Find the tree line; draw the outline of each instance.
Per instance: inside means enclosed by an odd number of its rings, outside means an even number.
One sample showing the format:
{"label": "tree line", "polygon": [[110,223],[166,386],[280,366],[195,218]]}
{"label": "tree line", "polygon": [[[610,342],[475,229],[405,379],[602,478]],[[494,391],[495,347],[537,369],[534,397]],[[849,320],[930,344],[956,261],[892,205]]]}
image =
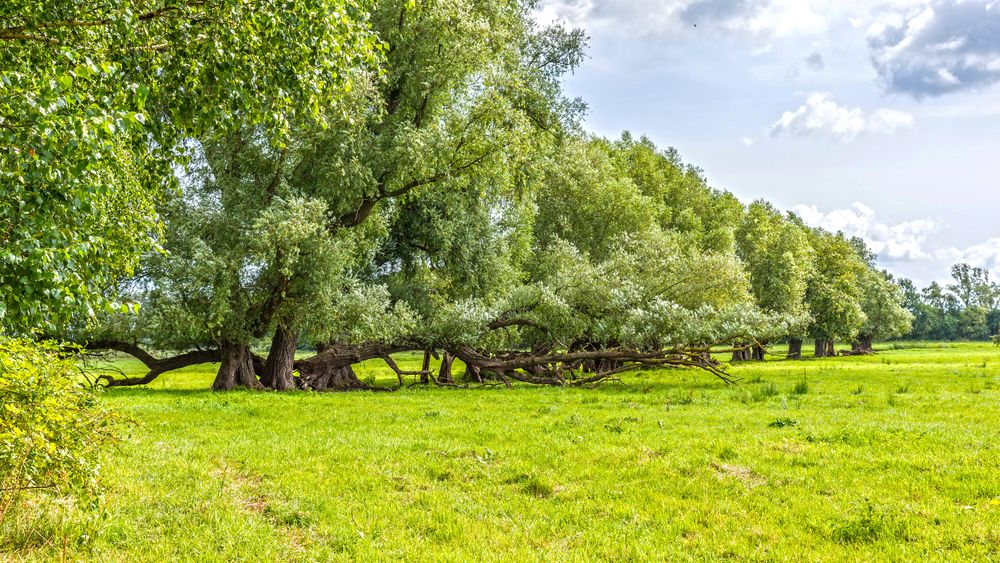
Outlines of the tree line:
{"label": "tree line", "polygon": [[[579,30],[536,24],[531,1],[310,0],[289,6],[263,1],[251,12],[238,2],[220,0],[87,8],[83,2],[27,3],[0,23],[0,48],[9,95],[0,101],[3,195],[0,321],[6,334],[50,338],[133,355],[149,368],[140,378],[103,377],[107,386],[141,384],[186,365],[219,362],[213,389],[367,389],[351,366],[381,357],[399,376],[442,385],[487,381],[583,386],[637,368],[692,367],[730,380],[717,356],[722,348],[736,360],[763,360],[772,342],[789,341],[789,357],[801,357],[804,340],[811,339],[817,356],[834,354],[836,342],[850,343],[855,354],[869,352],[874,340],[901,336],[911,331],[907,297],[860,240],[815,228],[761,200],[745,206],[730,193],[709,186],[702,171],[643,137],[599,138],[582,131],[584,103],[564,95],[561,82],[585,57],[586,36]],[[422,369],[406,374],[391,359],[397,351],[424,352]],[[318,352],[302,360],[295,353],[304,346]],[[465,365],[464,374],[452,373],[456,359]]]}
{"label": "tree line", "polygon": [[991,281],[989,270],[964,263],[953,265],[951,272],[953,282],[945,285],[935,282],[920,290],[908,279],[901,279],[897,282],[903,291],[905,307],[913,314],[913,328],[906,338],[918,340],[986,340],[1000,333],[1000,284]]}

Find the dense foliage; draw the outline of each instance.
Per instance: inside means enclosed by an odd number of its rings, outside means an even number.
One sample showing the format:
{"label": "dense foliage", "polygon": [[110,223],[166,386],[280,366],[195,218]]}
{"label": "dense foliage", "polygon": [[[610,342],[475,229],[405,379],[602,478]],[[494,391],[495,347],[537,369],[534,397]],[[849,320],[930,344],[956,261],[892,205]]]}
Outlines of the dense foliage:
{"label": "dense foliage", "polygon": [[944,286],[936,282],[919,291],[911,280],[899,279],[898,284],[905,297],[905,305],[914,317],[913,329],[908,338],[927,340],[985,340],[1000,333],[1000,284],[992,281],[988,270],[962,263],[952,267],[953,282]]}
{"label": "dense foliage", "polygon": [[105,290],[115,279],[131,274],[142,251],[156,246],[159,223],[154,206],[171,194],[178,151],[190,134],[208,130],[224,130],[237,121],[263,124],[275,131],[287,130],[289,119],[316,120],[337,103],[374,62],[381,45],[369,31],[364,10],[350,0],[310,0],[301,2],[214,0],[153,1],[13,0],[0,9],[0,324],[5,331],[28,332],[64,321],[67,316],[101,302]]}
{"label": "dense foliage", "polygon": [[114,417],[99,404],[94,393],[82,387],[79,371],[73,356],[60,356],[65,352],[51,344],[41,344],[0,338],[0,526],[11,509],[17,510],[17,499],[27,491],[47,490],[61,493],[93,491],[99,471],[102,451],[114,440]]}
{"label": "dense foliage", "polygon": [[[729,193],[711,188],[700,170],[683,162],[677,151],[625,133],[618,141],[592,137],[580,132],[581,102],[564,97],[559,81],[582,60],[585,38],[579,30],[538,26],[532,14],[536,3],[525,0],[424,2],[385,0],[362,6],[341,0],[246,5],[222,1],[99,5],[85,12],[73,1],[37,6],[8,16],[0,33],[11,95],[2,107],[7,147],[3,170],[21,183],[6,209],[24,229],[5,241],[8,286],[7,331],[53,330],[64,337],[134,355],[149,367],[148,376],[108,384],[145,383],[163,372],[196,362],[221,361],[215,388],[254,387],[363,388],[349,366],[402,349],[427,351],[421,377],[430,381],[429,356],[444,353],[437,380],[451,383],[450,362],[461,357],[472,380],[492,377],[556,384],[592,382],[626,369],[665,365],[696,366],[726,378],[710,349],[733,346],[736,359],[762,359],[770,342],[814,338],[819,354],[833,353],[833,341],[854,341],[856,351],[868,352],[872,339],[901,335],[909,320],[900,295],[859,241],[806,226],[762,201],[745,206]],[[83,166],[55,162],[48,129],[77,137],[60,141]],[[294,351],[305,344],[321,350],[315,358],[296,361]],[[39,118],[20,124],[13,117],[34,106]],[[25,150],[35,165],[35,176],[24,175]],[[93,305],[115,302],[128,307],[93,310]],[[24,213],[33,198],[41,201],[38,213]],[[148,348],[181,354],[157,357]]]}

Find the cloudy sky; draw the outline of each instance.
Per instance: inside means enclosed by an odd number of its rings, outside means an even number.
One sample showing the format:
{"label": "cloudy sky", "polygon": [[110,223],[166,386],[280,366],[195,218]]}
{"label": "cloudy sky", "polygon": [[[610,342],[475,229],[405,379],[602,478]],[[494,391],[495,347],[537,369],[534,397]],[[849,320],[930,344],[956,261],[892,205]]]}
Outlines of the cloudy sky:
{"label": "cloudy sky", "polygon": [[957,260],[987,266],[1000,276],[1000,0],[542,0],[538,18],[586,28],[590,38],[589,60],[567,81],[568,92],[589,102],[588,129],[601,135],[618,136],[623,129],[649,136],[660,145],[677,147],[687,160],[703,168],[713,186],[729,190],[747,202],[761,198],[798,213],[809,223],[866,237],[886,268],[922,283],[948,278],[948,267]]}

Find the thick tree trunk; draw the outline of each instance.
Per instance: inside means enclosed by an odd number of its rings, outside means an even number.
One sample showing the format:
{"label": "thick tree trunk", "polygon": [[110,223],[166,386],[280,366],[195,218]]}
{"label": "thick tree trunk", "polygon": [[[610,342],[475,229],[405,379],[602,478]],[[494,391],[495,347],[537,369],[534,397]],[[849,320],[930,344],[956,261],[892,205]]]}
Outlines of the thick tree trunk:
{"label": "thick tree trunk", "polygon": [[394,347],[376,343],[358,345],[327,345],[323,352],[307,359],[296,361],[293,366],[300,374],[298,380],[300,387],[321,391],[380,390],[386,389],[369,386],[357,378],[351,366],[367,360],[386,357],[393,353],[409,350],[411,348]]}
{"label": "thick tree trunk", "polygon": [[835,341],[831,339],[827,341],[827,356],[831,357],[835,357],[836,356],[835,345]]}
{"label": "thick tree trunk", "polygon": [[266,361],[261,376],[261,383],[266,387],[280,391],[291,389],[295,387],[295,383],[293,374],[295,354],[298,335],[280,324],[276,329]]}
{"label": "thick tree trunk", "polygon": [[310,378],[309,388],[315,391],[336,391],[369,390],[373,388],[358,379],[351,365],[345,366],[337,367],[326,370],[317,376]]}
{"label": "thick tree trunk", "polygon": [[221,351],[222,360],[215,380],[212,389],[218,391],[232,390],[238,387],[245,387],[255,389],[264,389],[258,380],[253,365],[253,355],[246,344],[223,343]]}
{"label": "thick tree trunk", "polygon": [[752,359],[756,361],[765,361],[766,349],[763,344],[753,346],[752,351]]}
{"label": "thick tree trunk", "polygon": [[859,335],[853,344],[852,348],[854,352],[858,353],[867,354],[873,353],[873,337],[868,335]]}
{"label": "thick tree trunk", "polygon": [[802,355],[802,349],[803,343],[802,339],[789,339],[789,347],[787,357],[787,359],[801,359]]}
{"label": "thick tree trunk", "polygon": [[826,357],[828,348],[827,345],[827,341],[823,339],[816,339],[815,344],[814,357],[819,358]]}
{"label": "thick tree trunk", "polygon": [[452,373],[452,367],[456,357],[447,351],[445,351],[442,356],[442,360],[438,377],[438,382],[448,384],[454,383],[454,379]]}

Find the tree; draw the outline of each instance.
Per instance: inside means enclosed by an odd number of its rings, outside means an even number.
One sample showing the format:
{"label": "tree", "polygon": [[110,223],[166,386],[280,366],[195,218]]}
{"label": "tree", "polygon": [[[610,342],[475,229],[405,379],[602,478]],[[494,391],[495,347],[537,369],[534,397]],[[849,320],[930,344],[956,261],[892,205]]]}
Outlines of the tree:
{"label": "tree", "polygon": [[873,343],[876,339],[881,340],[904,336],[912,330],[913,316],[905,307],[904,294],[888,272],[876,270],[869,268],[862,278],[861,307],[865,313],[866,321],[860,328],[854,347],[854,351],[864,353],[873,353]]}
{"label": "tree", "polygon": [[815,340],[815,356],[820,357],[833,355],[835,340],[853,340],[867,319],[861,305],[861,279],[868,267],[849,240],[839,233],[835,235],[819,230],[809,230],[809,239],[815,258],[815,270],[809,281],[806,293],[806,301],[813,320],[808,329],[808,335]]}
{"label": "tree", "polygon": [[[772,313],[804,317],[806,313],[805,297],[814,258],[805,233],[797,224],[787,220],[769,203],[758,201],[749,205],[736,234],[737,254],[748,272],[755,301],[762,310]],[[751,352],[755,360],[764,360],[764,343],[758,343],[753,350],[738,350],[736,359],[747,359]],[[793,344],[790,354],[793,358],[801,353],[801,341],[798,340],[798,350]]]}
{"label": "tree", "polygon": [[0,8],[0,84],[0,183],[7,187],[0,196],[0,319],[5,331],[22,333],[52,326],[100,301],[113,281],[132,272],[142,251],[155,248],[159,232],[154,205],[171,190],[176,149],[189,137],[208,130],[224,130],[235,121],[263,124],[279,132],[294,120],[313,120],[350,90],[358,70],[375,62],[379,45],[368,31],[365,12],[350,0],[310,0],[292,3],[184,0],[167,3],[149,0],[122,3],[76,0],[12,1]]}
{"label": "tree", "polygon": [[[291,383],[293,365],[289,362],[300,332],[308,325],[317,339],[336,336],[320,328],[331,313],[322,304],[339,303],[355,282],[368,283],[364,276],[379,245],[386,241],[388,223],[422,193],[478,173],[500,179],[499,170],[514,169],[540,140],[556,136],[579,107],[559,98],[558,77],[579,61],[583,35],[560,28],[537,29],[526,3],[515,1],[499,3],[461,2],[437,5],[388,0],[377,5],[371,17],[372,29],[389,45],[381,74],[355,88],[345,104],[349,111],[326,116],[326,129],[294,121],[289,135],[277,136],[267,128],[248,126],[224,136],[214,135],[201,141],[184,195],[163,207],[170,233],[165,246],[175,251],[164,257],[150,256],[150,274],[157,283],[138,290],[151,319],[168,315],[185,320],[167,324],[176,331],[175,340],[220,350],[224,359],[215,388],[257,385],[251,343],[273,334],[264,380],[281,388]],[[343,385],[358,388],[356,377]],[[321,377],[346,375],[342,370]]]}

